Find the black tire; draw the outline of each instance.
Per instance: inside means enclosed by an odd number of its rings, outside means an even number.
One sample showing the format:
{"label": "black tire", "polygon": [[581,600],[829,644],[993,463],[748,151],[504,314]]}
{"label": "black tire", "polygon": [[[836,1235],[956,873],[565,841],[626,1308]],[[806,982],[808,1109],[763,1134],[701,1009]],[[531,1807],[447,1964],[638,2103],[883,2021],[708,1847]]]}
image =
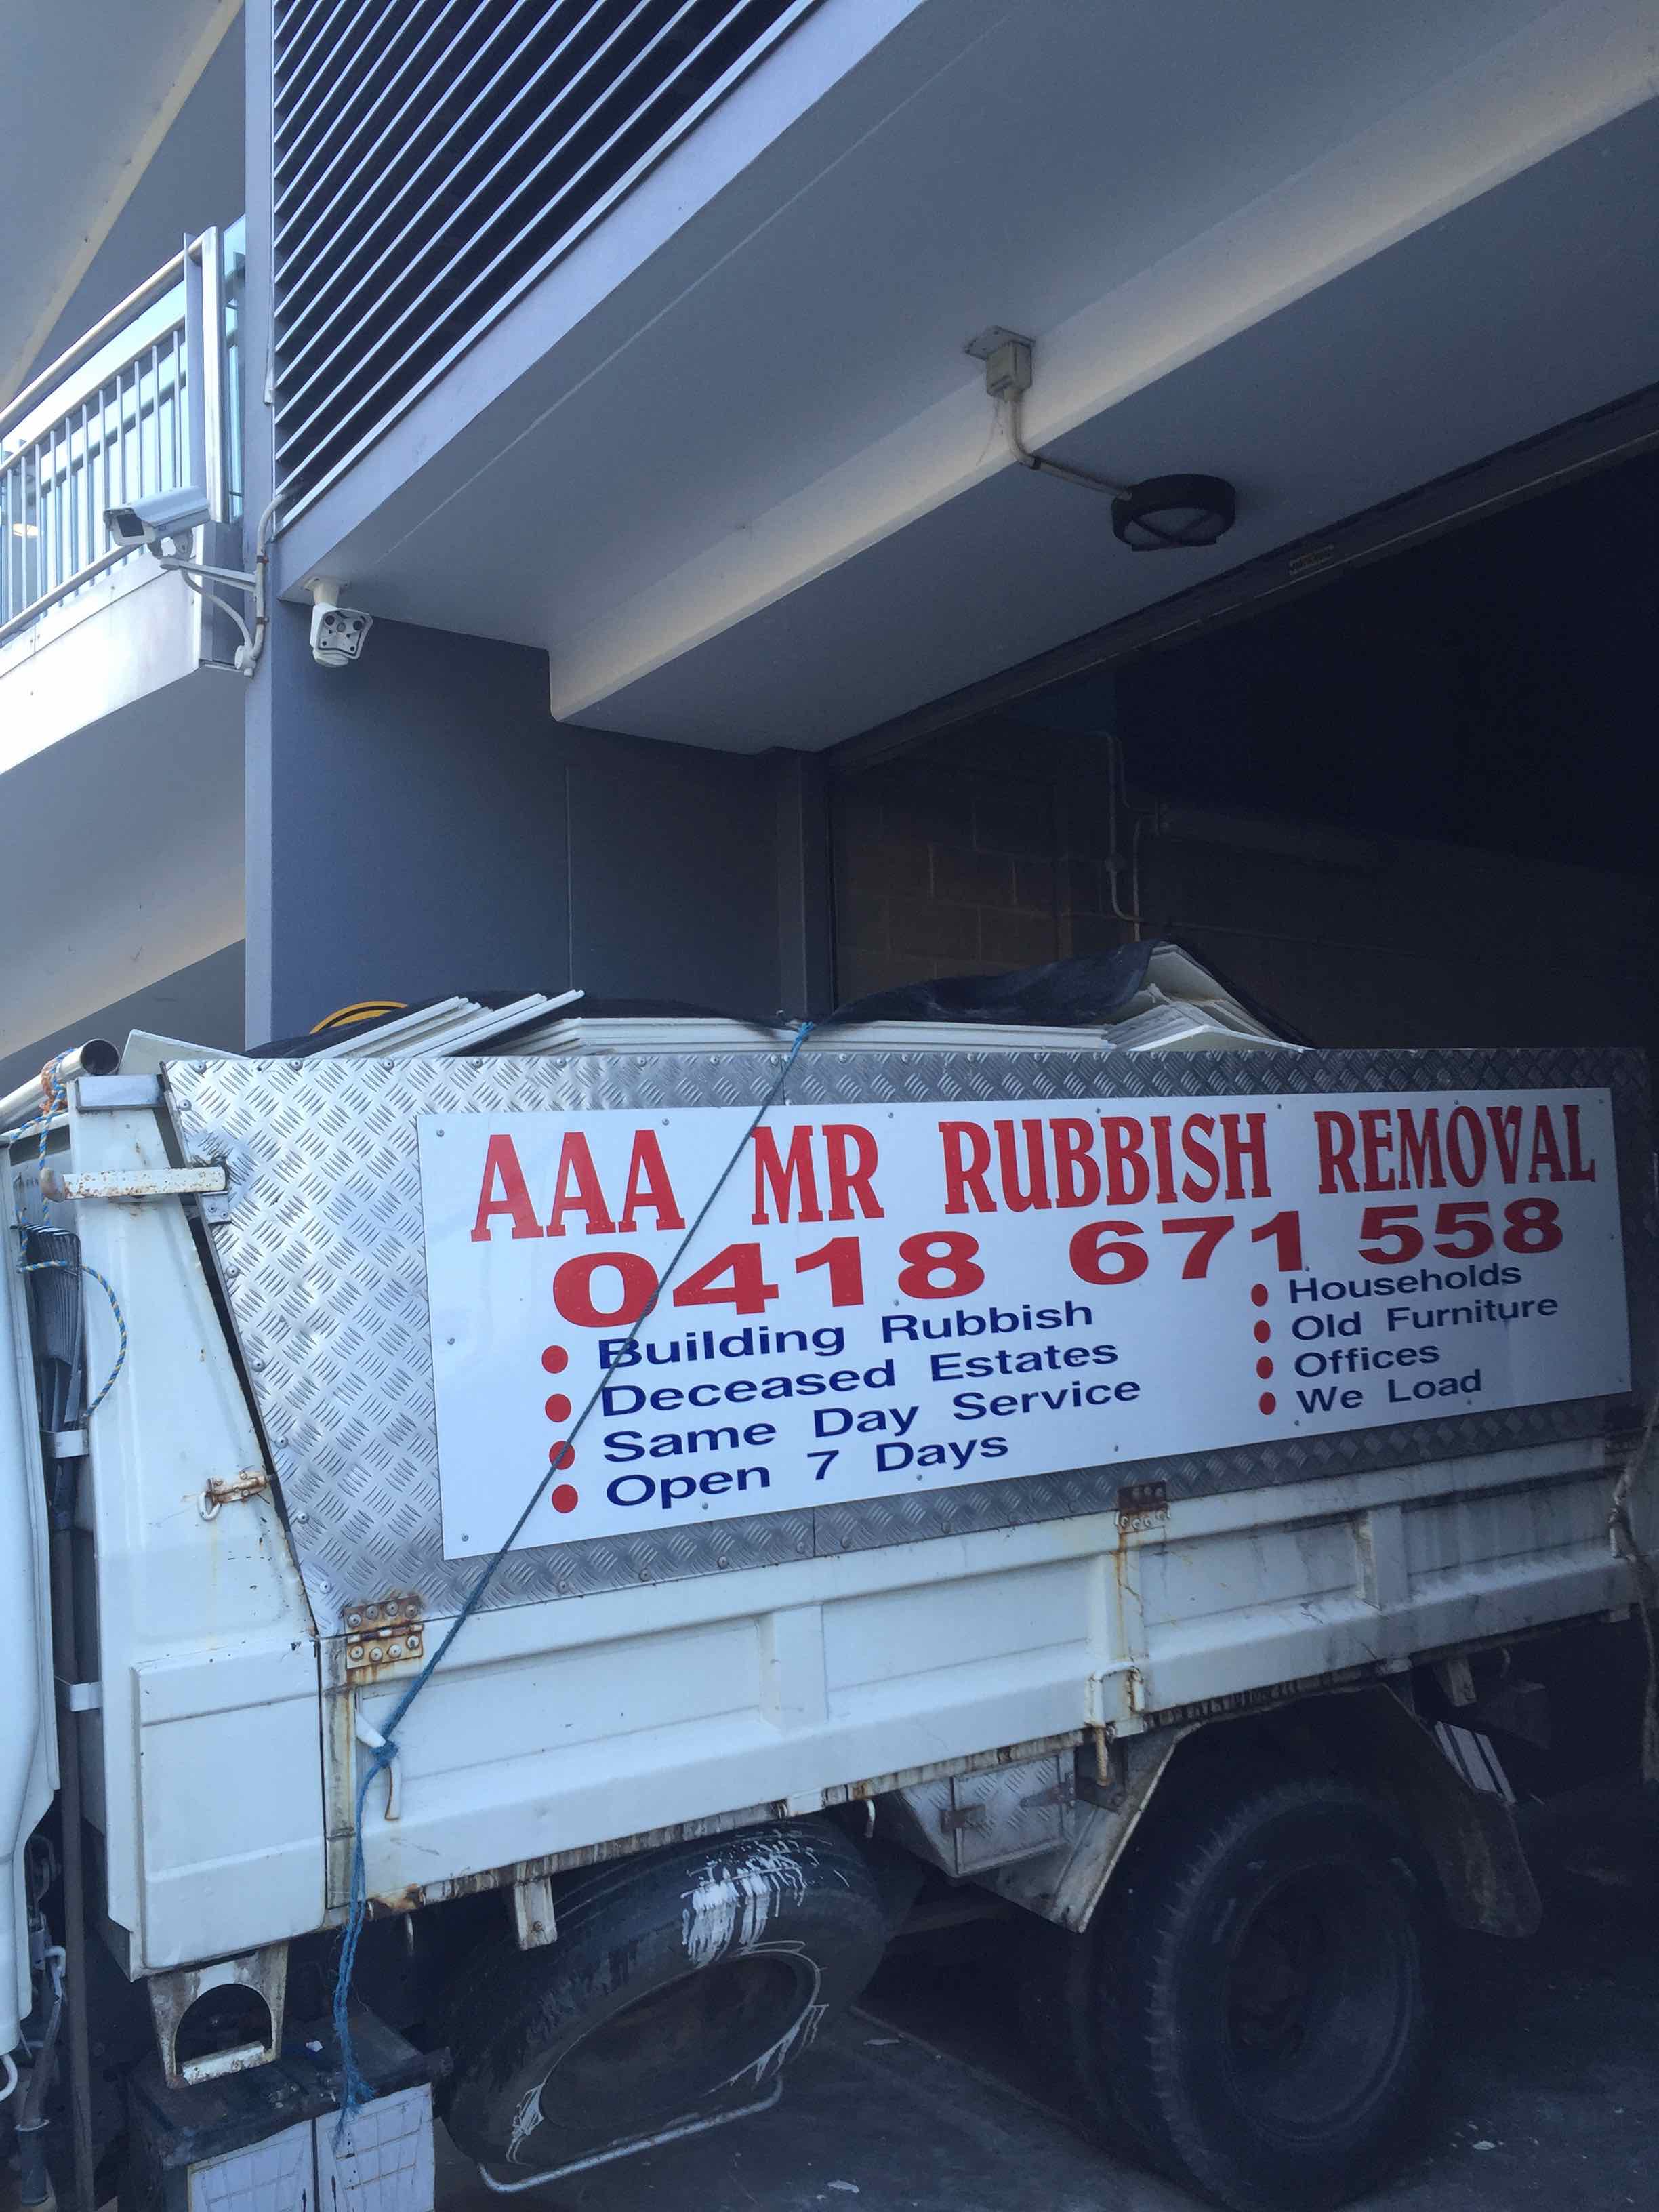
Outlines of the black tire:
{"label": "black tire", "polygon": [[1043,2075],[1051,2099],[1073,2120],[1121,2157],[1137,2164],[1156,2163],[1154,2154],[1124,2102],[1117,2074],[1103,2067],[1095,2009],[1099,1981],[1100,1945],[1097,1932],[1081,1936],[1052,1923],[1035,1921],[1018,1930],[1022,1951],[1017,1998],[1020,2030]]}
{"label": "black tire", "polygon": [[784,2066],[809,2048],[823,2018],[852,2002],[876,1968],[887,1934],[878,1884],[856,1846],[831,1822],[811,1820],[742,1832],[607,1864],[579,1875],[556,1895],[557,1939],[547,1948],[521,1954],[506,1937],[470,1960],[447,1996],[438,2023],[453,2056],[443,2117],[459,2148],[475,2159],[544,2171],[606,2146],[761,2100]]}
{"label": "black tire", "polygon": [[1425,2085],[1430,2035],[1434,1901],[1431,1879],[1409,1833],[1385,1802],[1338,1779],[1286,1779],[1152,1823],[1109,1887],[1092,1932],[1091,1988],[1074,2014],[1073,2046],[1093,2118],[1108,2137],[1235,2212],[1320,2212],[1358,2193],[1391,2166],[1415,2119]]}

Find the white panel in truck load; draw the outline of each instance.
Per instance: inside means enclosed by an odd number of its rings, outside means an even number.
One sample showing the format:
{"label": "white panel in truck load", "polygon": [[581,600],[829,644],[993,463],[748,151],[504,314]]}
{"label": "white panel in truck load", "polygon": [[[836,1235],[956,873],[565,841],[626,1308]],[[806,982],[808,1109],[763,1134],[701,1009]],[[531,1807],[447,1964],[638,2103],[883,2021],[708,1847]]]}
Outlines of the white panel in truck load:
{"label": "white panel in truck load", "polygon": [[[508,1535],[542,1465],[542,1497],[520,1541],[530,1547],[1285,1439],[1622,1394],[1631,1384],[1619,1187],[1609,1091],[1529,1089],[778,1106],[749,1134],[752,1107],[428,1113],[417,1116],[445,1558],[487,1553]],[[669,1265],[734,1151],[738,1163],[672,1279]],[[579,1438],[566,1433],[597,1392]]]}

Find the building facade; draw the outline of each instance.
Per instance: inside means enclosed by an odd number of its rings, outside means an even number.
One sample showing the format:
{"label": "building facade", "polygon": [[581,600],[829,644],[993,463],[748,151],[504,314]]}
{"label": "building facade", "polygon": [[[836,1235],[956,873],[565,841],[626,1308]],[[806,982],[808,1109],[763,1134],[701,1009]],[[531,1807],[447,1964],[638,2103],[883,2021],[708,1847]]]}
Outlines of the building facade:
{"label": "building facade", "polygon": [[[1371,18],[1298,0],[1249,9],[997,0],[256,0],[137,13],[80,0],[27,11],[21,112],[0,157],[15,217],[0,317],[0,911],[11,957],[0,1028],[0,1087],[78,1037],[141,1027],[227,1048],[295,1035],[348,1002],[543,988],[808,1015],[887,983],[1032,963],[1174,929],[1305,1031],[1331,1042],[1621,1040],[1644,1031],[1647,897],[1612,872],[1296,825],[1341,812],[1343,732],[1309,740],[1305,808],[1170,799],[1155,708],[1129,727],[1113,672],[1127,656],[1316,586],[1389,548],[1642,448],[1658,428],[1654,174],[1659,134],[1651,15],[1635,0],[1409,2]],[[111,539],[107,510],[190,494],[180,568]],[[1236,519],[1213,540],[1135,550],[1136,497],[1180,539],[1224,520],[1177,513],[1172,478],[1220,479]],[[356,661],[319,665],[313,624],[332,606],[373,617]],[[1334,981],[1333,948],[1365,953],[1364,988]],[[1581,979],[1571,1017],[1540,973]]]}

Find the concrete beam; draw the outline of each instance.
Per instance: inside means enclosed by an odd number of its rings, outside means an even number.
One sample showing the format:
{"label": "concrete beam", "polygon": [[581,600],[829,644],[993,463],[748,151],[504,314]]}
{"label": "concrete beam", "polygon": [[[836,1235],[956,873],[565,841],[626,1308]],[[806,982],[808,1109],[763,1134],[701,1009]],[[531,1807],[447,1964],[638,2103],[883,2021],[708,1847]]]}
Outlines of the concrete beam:
{"label": "concrete beam", "polygon": [[[1027,444],[1040,448],[1108,415],[1111,407],[1656,94],[1659,76],[1650,10],[1644,0],[1578,0],[1550,11],[1510,40],[1060,325],[1038,333],[1037,380],[1024,409]],[[626,705],[608,714],[605,703],[641,679],[744,622],[1011,465],[975,367],[964,362],[962,385],[915,418],[572,635],[550,637],[550,702],[556,717],[602,728],[626,726]],[[987,299],[975,310],[986,322],[997,319],[999,301]],[[1093,465],[1112,468],[1108,450]]]}

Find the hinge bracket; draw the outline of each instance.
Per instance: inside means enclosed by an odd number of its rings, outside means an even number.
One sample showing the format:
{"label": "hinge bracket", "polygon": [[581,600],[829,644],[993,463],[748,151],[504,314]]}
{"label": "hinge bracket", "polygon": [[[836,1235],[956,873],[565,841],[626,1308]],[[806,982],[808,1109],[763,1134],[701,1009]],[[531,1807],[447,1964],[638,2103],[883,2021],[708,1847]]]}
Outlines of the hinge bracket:
{"label": "hinge bracket", "polygon": [[342,1610],[346,1638],[346,1673],[348,1680],[376,1674],[381,1668],[425,1657],[421,1598],[415,1593],[393,1591],[376,1600],[349,1602]]}

